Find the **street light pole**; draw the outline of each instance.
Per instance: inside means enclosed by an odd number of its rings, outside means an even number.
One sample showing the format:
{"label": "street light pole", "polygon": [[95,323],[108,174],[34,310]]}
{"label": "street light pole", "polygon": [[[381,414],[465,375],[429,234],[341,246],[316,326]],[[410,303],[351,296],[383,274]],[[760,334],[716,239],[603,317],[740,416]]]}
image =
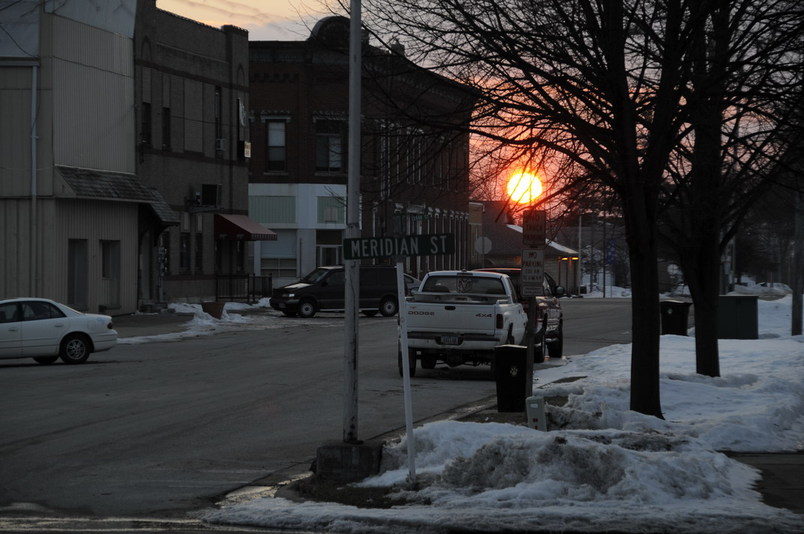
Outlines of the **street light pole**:
{"label": "street light pole", "polygon": [[[360,128],[361,98],[362,41],[361,22],[361,0],[351,0],[349,63],[349,100],[348,155],[347,192],[347,224],[345,235],[347,239],[360,237],[359,217],[361,134]],[[343,438],[344,443],[358,443],[358,400],[357,377],[359,285],[359,260],[348,260],[344,262],[345,276],[345,288],[344,399]]]}

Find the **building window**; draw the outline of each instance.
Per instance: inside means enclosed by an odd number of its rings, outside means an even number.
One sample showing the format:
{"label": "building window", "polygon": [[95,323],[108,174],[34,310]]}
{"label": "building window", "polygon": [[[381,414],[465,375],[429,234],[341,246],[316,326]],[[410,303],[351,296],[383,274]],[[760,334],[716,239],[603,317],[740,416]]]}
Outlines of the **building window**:
{"label": "building window", "polygon": [[320,120],[316,122],[316,171],[337,172],[342,171],[344,164],[343,160],[344,150],[343,133],[344,135],[344,122],[336,120]]}
{"label": "building window", "polygon": [[338,223],[345,224],[346,199],[339,197],[318,197],[317,201],[318,223]]}
{"label": "building window", "polygon": [[152,145],[152,128],[151,105],[152,104],[144,102],[141,107],[141,125],[140,140],[142,145],[149,147]]}
{"label": "building window", "polygon": [[221,87],[216,86],[214,96],[214,111],[215,145],[215,151],[216,157],[223,157],[225,147],[223,139],[222,116],[222,94]]}
{"label": "building window", "polygon": [[283,120],[268,120],[266,123],[266,171],[286,171],[286,122]]}
{"label": "building window", "polygon": [[179,268],[181,274],[190,274],[191,256],[191,234],[188,232],[181,232],[180,237],[180,247]]}
{"label": "building window", "polygon": [[274,224],[279,223],[296,224],[296,197],[292,196],[249,196],[249,216],[255,220],[263,223]]}
{"label": "building window", "polygon": [[117,278],[120,267],[120,241],[101,241],[102,265],[102,278],[112,279],[113,278]]}
{"label": "building window", "polygon": [[195,236],[195,247],[194,251],[195,263],[194,267],[196,273],[203,273],[203,237],[204,237],[202,233],[196,233]]}
{"label": "building window", "polygon": [[167,107],[162,107],[162,149],[167,151],[171,150],[171,108]]}

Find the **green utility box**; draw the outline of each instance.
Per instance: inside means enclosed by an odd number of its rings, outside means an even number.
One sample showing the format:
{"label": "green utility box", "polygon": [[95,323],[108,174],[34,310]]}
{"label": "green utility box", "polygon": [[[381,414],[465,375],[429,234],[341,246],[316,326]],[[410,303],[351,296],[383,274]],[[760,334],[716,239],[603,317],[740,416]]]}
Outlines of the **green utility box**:
{"label": "green utility box", "polygon": [[662,335],[669,334],[686,336],[688,327],[689,309],[692,303],[673,300],[660,301],[661,327],[661,331]]}
{"label": "green utility box", "polygon": [[758,297],[753,295],[720,295],[718,309],[718,338],[723,339],[758,339]]}

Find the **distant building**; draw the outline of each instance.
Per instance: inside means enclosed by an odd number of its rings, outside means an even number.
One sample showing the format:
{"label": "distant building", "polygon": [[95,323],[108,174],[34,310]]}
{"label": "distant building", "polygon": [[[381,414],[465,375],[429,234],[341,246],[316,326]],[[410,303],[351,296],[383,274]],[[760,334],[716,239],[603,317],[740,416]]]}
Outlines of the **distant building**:
{"label": "distant building", "polygon": [[249,68],[247,31],[231,26],[214,28],[156,8],[154,0],[140,0],[137,5],[134,58],[136,121],[136,174],[145,186],[157,188],[175,213],[140,231],[140,299],[145,304],[173,300],[213,299],[216,294],[216,280],[231,275],[245,276],[253,272],[248,259],[250,242],[277,239],[274,233],[248,219],[248,84]]}
{"label": "distant building", "polygon": [[[567,215],[558,229],[555,239],[575,249],[580,251],[582,270],[580,284],[580,293],[609,291],[612,287],[630,287],[630,274],[628,254],[624,226],[621,220],[617,217],[585,213],[579,217],[577,213]],[[665,265],[658,270],[662,287],[669,287],[669,279]]]}
{"label": "distant building", "polygon": [[[249,215],[278,233],[278,240],[255,245],[254,271],[281,279],[297,278],[319,265],[340,264],[343,260],[341,244],[346,223],[348,92],[348,18],[330,16],[318,22],[307,41],[251,41],[250,46],[250,117],[252,148],[249,182]],[[449,256],[415,257],[406,259],[406,270],[416,275],[438,268],[466,268],[470,254],[468,179],[469,146],[466,132],[473,98],[467,89],[410,63],[400,46],[389,52],[374,47],[364,40],[361,128],[361,229],[363,237],[403,234],[453,233],[456,238],[456,254]]]}
{"label": "distant building", "polygon": [[[476,247],[483,251],[480,264],[475,267],[522,267],[523,235],[522,227],[514,223],[504,201],[478,201],[483,207],[480,234]],[[578,252],[555,241],[548,238],[545,243],[545,272],[552,276],[557,283],[565,288],[568,294],[578,293]]]}

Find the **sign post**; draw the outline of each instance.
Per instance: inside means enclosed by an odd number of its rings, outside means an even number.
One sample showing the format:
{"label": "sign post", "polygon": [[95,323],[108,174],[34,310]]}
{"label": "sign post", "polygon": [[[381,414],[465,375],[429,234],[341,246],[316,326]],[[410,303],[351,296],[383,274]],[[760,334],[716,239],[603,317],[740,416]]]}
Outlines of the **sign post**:
{"label": "sign post", "polygon": [[[523,213],[523,241],[521,283],[522,297],[528,297],[527,359],[527,375],[532,377],[535,355],[535,336],[539,327],[536,323],[537,313],[536,296],[543,296],[544,266],[544,253],[546,242],[546,210],[530,209]],[[532,380],[529,380],[526,392],[527,397],[532,395]],[[544,346],[544,339],[542,339],[542,357],[538,360],[543,362]]]}
{"label": "sign post", "polygon": [[399,327],[400,331],[399,346],[402,368],[409,475],[409,483],[416,484],[415,462],[415,442],[414,438],[410,373],[410,359],[408,347],[406,311],[406,288],[404,278],[404,266],[402,258],[407,256],[428,255],[446,255],[454,253],[455,247],[454,234],[430,234],[414,236],[362,238],[348,238],[343,240],[344,259],[351,260],[387,257],[396,257],[396,269]]}

